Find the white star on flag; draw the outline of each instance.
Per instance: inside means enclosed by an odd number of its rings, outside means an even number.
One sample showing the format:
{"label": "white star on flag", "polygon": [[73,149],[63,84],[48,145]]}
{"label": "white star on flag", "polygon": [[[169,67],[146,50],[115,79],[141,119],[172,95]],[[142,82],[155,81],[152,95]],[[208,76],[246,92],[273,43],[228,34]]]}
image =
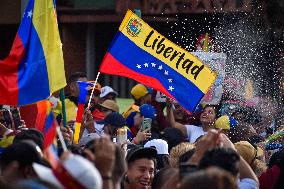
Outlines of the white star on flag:
{"label": "white star on flag", "polygon": [[31,9],[28,13],[27,17],[30,17],[31,19],[33,12],[32,14],[32,10]]}
{"label": "white star on flag", "polygon": [[137,67],[139,69],[141,69],[141,65],[137,64],[136,68]]}
{"label": "white star on flag", "polygon": [[25,15],[25,11],[23,14],[23,19]]}
{"label": "white star on flag", "polygon": [[173,91],[175,89],[171,86],[170,85],[168,90]]}
{"label": "white star on flag", "polygon": [[151,63],[152,67],[155,67],[157,65],[155,63]]}
{"label": "white star on flag", "polygon": [[144,66],[147,67],[148,67],[148,63],[145,63]]}
{"label": "white star on flag", "polygon": [[174,79],[168,79],[169,83],[172,83],[172,80]]}
{"label": "white star on flag", "polygon": [[161,64],[158,68],[160,70],[164,69],[163,68]]}
{"label": "white star on flag", "polygon": [[166,75],[168,75],[168,71],[166,69],[164,73]]}

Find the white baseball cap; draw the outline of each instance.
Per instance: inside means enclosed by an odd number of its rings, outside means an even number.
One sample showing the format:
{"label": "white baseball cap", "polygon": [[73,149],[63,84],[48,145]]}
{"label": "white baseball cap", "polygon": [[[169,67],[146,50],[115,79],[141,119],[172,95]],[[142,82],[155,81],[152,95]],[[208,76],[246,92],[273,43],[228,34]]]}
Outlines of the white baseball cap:
{"label": "white baseball cap", "polygon": [[51,183],[62,189],[102,189],[102,179],[100,174],[92,163],[86,159],[78,155],[73,154],[69,154],[66,160],[62,162],[58,163],[58,165],[55,169],[51,169],[42,165],[33,162],[33,167],[37,175],[43,180]]}
{"label": "white baseball cap", "polygon": [[102,98],[109,94],[110,93],[114,93],[116,97],[118,94],[117,92],[113,90],[114,89],[108,86],[105,86],[101,88],[100,90],[101,94],[100,92],[100,98]]}
{"label": "white baseball cap", "polygon": [[156,148],[156,149],[158,153],[158,154],[162,155],[160,154],[169,154],[168,151],[168,144],[165,140],[159,139],[154,139],[149,141],[143,146],[146,147],[152,147]]}

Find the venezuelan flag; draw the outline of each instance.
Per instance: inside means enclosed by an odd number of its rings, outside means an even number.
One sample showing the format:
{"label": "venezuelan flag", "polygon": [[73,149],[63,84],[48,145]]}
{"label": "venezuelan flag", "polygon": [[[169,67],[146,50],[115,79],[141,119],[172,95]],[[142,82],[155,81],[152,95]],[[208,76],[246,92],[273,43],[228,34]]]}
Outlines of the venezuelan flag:
{"label": "venezuelan flag", "polygon": [[83,114],[85,109],[85,106],[87,98],[87,89],[88,87],[93,85],[94,84],[87,82],[80,81],[76,82],[78,83],[80,93],[79,94],[78,107],[76,119],[75,126],[74,139],[74,143],[77,144],[79,140],[79,138],[81,127],[81,123],[83,118]]}
{"label": "venezuelan flag", "polygon": [[50,94],[62,88],[66,85],[62,47],[58,30],[54,0],[30,0],[27,5],[19,28],[9,55],[2,62],[0,59],[0,104],[4,104],[18,106],[29,104],[45,99],[50,96]]}
{"label": "venezuelan flag", "polygon": [[216,73],[213,72],[196,57],[170,41],[153,29],[139,17],[129,10],[122,22],[116,35],[111,44],[107,53],[104,58],[99,70],[104,73],[129,77],[148,86],[160,91],[170,97],[175,99],[185,108],[189,111],[192,112],[198,104],[201,99],[216,79]]}

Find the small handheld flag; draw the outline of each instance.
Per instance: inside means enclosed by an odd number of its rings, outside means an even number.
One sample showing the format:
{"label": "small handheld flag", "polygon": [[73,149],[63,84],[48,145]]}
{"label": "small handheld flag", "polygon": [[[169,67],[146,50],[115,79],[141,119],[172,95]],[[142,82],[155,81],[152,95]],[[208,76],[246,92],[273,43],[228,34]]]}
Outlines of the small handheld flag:
{"label": "small handheld flag", "polygon": [[83,118],[83,114],[84,112],[85,106],[87,99],[87,89],[88,87],[93,85],[93,84],[88,82],[78,81],[77,84],[78,82],[80,92],[79,96],[78,107],[76,119],[75,126],[74,139],[74,143],[77,144],[79,140],[79,138],[81,127],[81,123]]}

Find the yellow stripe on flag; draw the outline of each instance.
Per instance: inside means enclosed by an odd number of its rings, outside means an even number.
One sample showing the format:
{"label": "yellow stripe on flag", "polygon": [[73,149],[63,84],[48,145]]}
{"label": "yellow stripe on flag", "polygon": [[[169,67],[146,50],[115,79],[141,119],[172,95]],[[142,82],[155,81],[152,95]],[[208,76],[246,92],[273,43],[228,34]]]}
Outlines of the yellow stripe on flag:
{"label": "yellow stripe on flag", "polygon": [[81,127],[81,123],[75,122],[75,127],[74,138],[73,136],[74,140],[74,143],[77,144],[78,144],[79,140]]}
{"label": "yellow stripe on flag", "polygon": [[33,21],[34,27],[37,32],[41,42],[44,52],[46,63],[48,74],[50,94],[66,86],[66,81],[65,77],[64,64],[62,48],[62,44],[60,38],[55,11],[53,3],[53,0],[35,0],[34,4]]}

